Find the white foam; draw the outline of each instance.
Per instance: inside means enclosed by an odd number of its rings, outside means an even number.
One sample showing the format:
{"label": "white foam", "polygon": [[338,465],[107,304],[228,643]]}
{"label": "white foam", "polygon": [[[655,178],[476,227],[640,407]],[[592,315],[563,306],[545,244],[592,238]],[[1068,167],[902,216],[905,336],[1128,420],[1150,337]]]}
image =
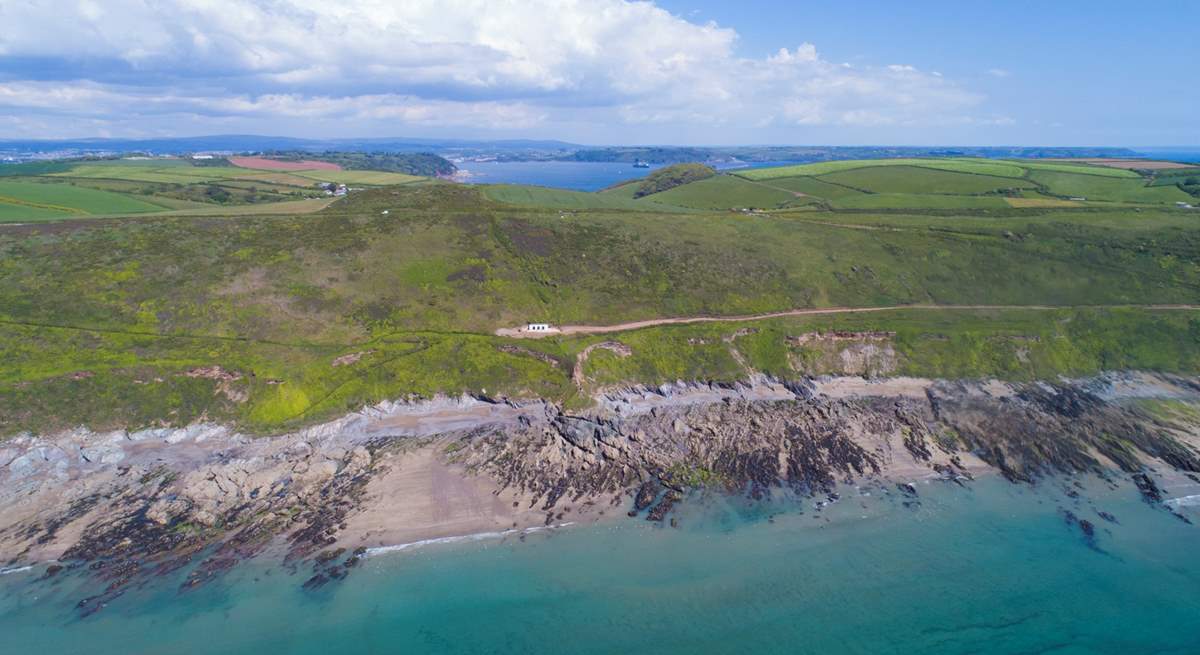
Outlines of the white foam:
{"label": "white foam", "polygon": [[1164,501],[1164,504],[1172,508],[1200,506],[1200,495],[1189,495]]}
{"label": "white foam", "polygon": [[19,572],[28,571],[34,567],[31,565],[24,566],[16,567],[4,569],[0,569],[0,575],[6,575]]}
{"label": "white foam", "polygon": [[432,545],[472,542],[494,539],[501,539],[509,536],[530,534],[538,532],[572,526],[575,522],[565,522],[551,526],[540,526],[527,528],[522,530],[510,529],[501,531],[476,533],[465,535],[429,539],[406,543],[369,548],[360,557],[372,557],[384,554],[404,551]]}

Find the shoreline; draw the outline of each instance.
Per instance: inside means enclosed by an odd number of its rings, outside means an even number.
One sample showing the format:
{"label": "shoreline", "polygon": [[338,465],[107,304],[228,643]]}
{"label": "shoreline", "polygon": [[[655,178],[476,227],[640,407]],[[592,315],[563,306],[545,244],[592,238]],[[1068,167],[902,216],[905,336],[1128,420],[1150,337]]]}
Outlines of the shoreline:
{"label": "shoreline", "polygon": [[999,475],[1013,483],[1031,483],[1058,473],[1130,479],[1147,501],[1181,517],[1163,488],[1182,496],[1200,495],[1200,426],[1192,413],[1149,415],[1141,403],[1160,401],[1200,404],[1200,385],[1190,378],[1126,371],[1086,379],[1025,383],[904,378],[825,377],[783,381],[759,375],[735,384],[679,383],[607,391],[586,411],[573,414],[545,401],[509,402],[466,397],[382,403],[294,433],[254,439],[219,425],[97,433],[79,429],[47,438],[25,435],[0,445],[0,560],[6,568],[48,565],[46,576],[88,565],[107,586],[104,593],[79,601],[83,616],[98,610],[139,580],[182,569],[190,571],[184,588],[205,584],[241,562],[279,549],[285,565],[313,567],[306,589],[344,579],[365,553],[399,552],[427,545],[516,536],[619,519],[674,524],[674,509],[703,488],[761,500],[777,487],[804,497],[834,500],[841,485],[868,481],[915,497],[917,481],[967,484],[974,479]]}

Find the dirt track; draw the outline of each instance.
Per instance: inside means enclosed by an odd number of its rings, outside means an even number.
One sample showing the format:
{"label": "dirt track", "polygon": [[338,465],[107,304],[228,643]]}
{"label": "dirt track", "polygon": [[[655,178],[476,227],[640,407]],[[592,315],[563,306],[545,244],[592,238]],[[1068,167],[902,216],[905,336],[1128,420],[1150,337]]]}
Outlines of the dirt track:
{"label": "dirt track", "polygon": [[574,325],[558,326],[546,332],[528,332],[523,328],[501,328],[494,333],[498,336],[524,338],[542,338],[555,335],[588,334],[600,334],[627,331],[664,325],[718,322],[742,322],[796,316],[865,313],[899,310],[976,310],[1052,310],[1075,309],[1133,309],[1156,310],[1200,310],[1200,305],[1097,305],[1075,306],[1025,305],[941,305],[919,304],[881,307],[868,307],[850,308],[844,307],[799,309],[752,315],[709,317],[705,316],[651,319],[604,326]]}

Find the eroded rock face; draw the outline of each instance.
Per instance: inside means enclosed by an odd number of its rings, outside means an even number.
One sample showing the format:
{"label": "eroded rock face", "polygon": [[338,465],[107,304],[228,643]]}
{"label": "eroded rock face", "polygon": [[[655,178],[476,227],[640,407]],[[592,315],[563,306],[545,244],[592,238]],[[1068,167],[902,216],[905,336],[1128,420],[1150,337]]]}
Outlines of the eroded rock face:
{"label": "eroded rock face", "polygon": [[[1150,468],[1158,466],[1199,473],[1198,427],[1151,416],[1094,383],[1021,385],[840,378],[779,382],[762,378],[746,384],[675,384],[610,393],[589,414],[467,399],[433,401],[425,407],[388,404],[293,435],[252,440],[214,425],[99,434],[77,431],[48,440],[24,434],[0,448],[0,557],[12,564],[50,558],[76,570],[86,567],[102,583],[95,595],[80,600],[79,611],[88,615],[147,578],[191,567],[183,588],[203,584],[276,543],[290,567],[311,567],[308,589],[346,578],[359,554],[339,550],[347,519],[371,506],[406,503],[405,497],[366,495],[367,483],[388,471],[390,454],[398,449],[426,448],[467,475],[483,476],[556,521],[565,505],[630,503],[630,514],[661,522],[696,487],[714,488],[758,498],[783,487],[800,494],[836,497],[836,484],[883,477],[898,479],[900,493],[919,503],[908,479],[934,477],[963,484],[982,471],[995,470],[1014,482],[1029,483],[1054,472],[1128,475],[1149,503],[1162,506],[1163,497]],[[1175,392],[1200,397],[1194,385],[1158,380]],[[1077,522],[1085,537],[1092,524]]]}
{"label": "eroded rock face", "polygon": [[659,398],[642,399],[642,407],[609,399],[616,415],[560,416],[547,423],[502,430],[480,430],[464,440],[454,457],[471,469],[520,490],[548,511],[564,500],[633,494],[635,514],[647,508],[662,487],[679,492],[701,485],[760,496],[782,486],[803,494],[829,493],[837,483],[881,475],[921,477],[931,475],[961,482],[980,470],[995,469],[1012,481],[1030,483],[1050,473],[1137,473],[1154,461],[1182,471],[1200,472],[1195,426],[1167,424],[1130,405],[1105,400],[1080,385],[990,385],[924,381],[924,399],[913,393],[913,381],[872,387],[892,395],[822,394],[822,388],[844,389],[845,385],[789,385],[797,393],[787,400],[770,393],[720,394],[727,389],[698,389],[707,402],[692,403],[678,387],[664,388]]}

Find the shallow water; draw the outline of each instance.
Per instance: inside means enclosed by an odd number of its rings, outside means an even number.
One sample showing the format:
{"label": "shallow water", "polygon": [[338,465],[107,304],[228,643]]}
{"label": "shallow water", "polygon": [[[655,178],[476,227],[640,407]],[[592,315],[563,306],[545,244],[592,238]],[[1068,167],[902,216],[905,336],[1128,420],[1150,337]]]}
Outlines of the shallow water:
{"label": "shallow water", "polygon": [[[683,506],[678,530],[631,519],[529,535],[423,547],[369,558],[344,582],[312,594],[298,589],[302,579],[263,561],[242,566],[219,583],[180,595],[177,577],[127,595],[92,618],[76,620],[71,606],[83,593],[69,577],[51,586],[31,582],[42,568],[0,576],[0,652],[89,653],[819,653],[1195,653],[1200,636],[1200,529],[1145,504],[1127,482],[1114,491],[1094,482],[1086,499],[1068,499],[1059,482],[1032,489],[986,479],[967,489],[935,483],[920,485],[920,505],[907,508],[894,488],[845,489],[839,502],[817,512],[812,500],[756,504],[710,497]],[[1096,524],[1097,542],[1088,545],[1079,528],[1063,521],[1063,507]],[[1098,509],[1114,514],[1119,525],[1100,519]]]}

